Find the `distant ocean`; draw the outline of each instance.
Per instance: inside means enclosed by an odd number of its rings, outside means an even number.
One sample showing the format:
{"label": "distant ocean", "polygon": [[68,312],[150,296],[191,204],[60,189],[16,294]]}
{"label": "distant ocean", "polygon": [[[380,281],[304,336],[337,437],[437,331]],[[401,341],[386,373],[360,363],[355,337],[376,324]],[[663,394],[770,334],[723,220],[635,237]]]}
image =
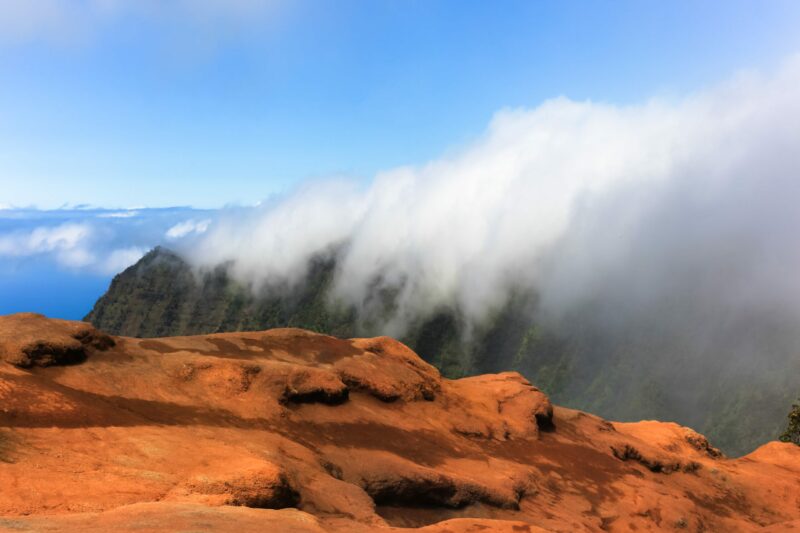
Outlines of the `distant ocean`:
{"label": "distant ocean", "polygon": [[0,265],[0,315],[21,312],[36,312],[51,317],[73,320],[80,320],[90,311],[95,302],[106,290],[113,276],[88,273],[64,271],[54,265],[38,264],[34,260],[22,265]]}
{"label": "distant ocean", "polygon": [[95,302],[107,289],[114,275],[131,265],[155,245],[178,246],[181,240],[192,237],[191,233],[204,230],[213,212],[183,207],[148,209],[143,208],[114,210],[80,206],[53,210],[40,210],[33,208],[0,208],[0,314],[23,312],[38,312],[50,317],[74,320],[80,320],[91,310]]}

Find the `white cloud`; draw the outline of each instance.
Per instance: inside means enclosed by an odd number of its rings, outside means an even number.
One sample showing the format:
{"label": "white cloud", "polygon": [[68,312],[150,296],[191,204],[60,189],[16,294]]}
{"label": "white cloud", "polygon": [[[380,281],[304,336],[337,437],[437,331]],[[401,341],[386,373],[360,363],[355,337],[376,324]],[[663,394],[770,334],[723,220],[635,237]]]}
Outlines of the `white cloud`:
{"label": "white cloud", "polygon": [[25,230],[17,230],[0,235],[0,257],[13,258],[20,258],[36,256],[48,257],[63,267],[76,270],[88,270],[103,274],[112,274],[120,271],[135,262],[146,253],[146,248],[138,246],[129,246],[110,249],[108,239],[114,235],[100,231],[87,222],[65,222],[54,226],[40,226]]}
{"label": "white cloud", "polygon": [[144,256],[147,251],[145,248],[137,247],[130,247],[112,250],[99,266],[100,271],[107,274],[114,274],[120,272],[135,263]]}
{"label": "white cloud", "polygon": [[[800,80],[800,61],[791,61],[771,78],[746,73],[722,85],[674,101],[652,100],[636,105],[620,106],[555,98],[534,109],[507,109],[496,114],[483,138],[456,154],[419,167],[399,168],[379,174],[367,190],[340,183],[312,184],[277,202],[223,216],[188,254],[202,268],[234,260],[233,275],[256,287],[272,281],[296,281],[310,256],[347,242],[340,258],[336,287],[339,295],[359,305],[376,281],[400,288],[400,305],[394,331],[402,329],[405,317],[441,304],[456,305],[476,319],[504,300],[511,282],[539,287],[553,307],[575,304],[588,294],[603,270],[624,272],[637,227],[654,240],[669,230],[652,217],[669,195],[679,195],[675,201],[708,202],[708,212],[692,222],[735,248],[739,235],[728,235],[711,224],[745,184],[755,198],[764,200],[759,219],[740,219],[756,225],[751,234],[758,236],[786,214],[781,199],[800,197],[797,185],[800,165],[800,98],[794,90]],[[800,226],[781,233],[790,249],[800,249]],[[577,239],[583,247],[577,250],[559,244]],[[778,279],[800,301],[795,285]],[[732,224],[737,223],[735,211],[727,212]],[[590,223],[585,220],[592,213],[602,213]],[[572,276],[560,277],[558,271],[571,272]],[[717,265],[722,257],[706,258]],[[702,247],[691,251],[701,257]]]}
{"label": "white cloud", "polygon": [[363,214],[364,202],[354,186],[341,180],[309,184],[290,197],[255,208],[237,210],[216,220],[199,242],[192,244],[188,252],[199,263],[206,266],[234,259],[234,276],[258,288],[270,279],[291,282],[301,281],[310,257],[327,249],[348,237]]}
{"label": "white cloud", "polygon": [[170,239],[179,239],[191,234],[201,234],[207,231],[208,228],[211,223],[211,219],[200,220],[198,221],[190,219],[177,224],[168,229],[165,236]]}
{"label": "white cloud", "polygon": [[91,228],[85,224],[73,223],[65,223],[55,227],[38,227],[29,232],[18,232],[0,236],[0,254],[9,255],[28,255],[45,252],[73,249],[86,239],[91,233]]}
{"label": "white cloud", "polygon": [[66,248],[57,250],[55,254],[57,261],[63,266],[74,269],[81,269],[92,265],[97,261],[96,257],[91,251],[84,247],[79,246],[72,248]]}
{"label": "white cloud", "polygon": [[14,209],[3,212],[3,229],[0,233],[0,263],[25,265],[55,263],[67,269],[102,275],[117,273],[138,260],[151,248],[164,242],[167,229],[176,226],[188,234],[198,234],[206,229],[210,223],[210,212],[186,208],[106,210],[81,206],[54,210],[39,210],[34,208]]}
{"label": "white cloud", "polygon": [[96,216],[99,218],[130,218],[135,217],[139,215],[138,211],[134,210],[127,210],[125,211],[121,211],[107,212],[101,213]]}
{"label": "white cloud", "polygon": [[93,232],[90,226],[80,223],[64,223],[54,227],[39,226],[30,231],[21,231],[0,235],[0,255],[20,257],[42,254],[53,254],[62,265],[73,268],[84,267],[94,262],[94,256],[87,247],[87,242]]}

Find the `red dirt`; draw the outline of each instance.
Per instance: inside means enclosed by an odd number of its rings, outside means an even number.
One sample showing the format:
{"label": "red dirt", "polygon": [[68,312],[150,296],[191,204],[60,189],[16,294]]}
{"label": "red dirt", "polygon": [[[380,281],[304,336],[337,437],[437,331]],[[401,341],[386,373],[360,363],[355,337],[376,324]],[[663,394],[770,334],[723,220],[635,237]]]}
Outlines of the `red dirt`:
{"label": "red dirt", "polygon": [[675,424],[658,422],[612,423],[575,410],[553,407],[545,395],[515,372],[449,381],[402,344],[389,338],[344,340],[294,329],[147,340],[108,337],[86,325],[27,314],[0,318],[0,531],[226,531],[367,532],[409,527],[432,533],[572,531],[758,531],[800,530],[800,447],[773,441],[739,460],[722,457],[701,435]]}

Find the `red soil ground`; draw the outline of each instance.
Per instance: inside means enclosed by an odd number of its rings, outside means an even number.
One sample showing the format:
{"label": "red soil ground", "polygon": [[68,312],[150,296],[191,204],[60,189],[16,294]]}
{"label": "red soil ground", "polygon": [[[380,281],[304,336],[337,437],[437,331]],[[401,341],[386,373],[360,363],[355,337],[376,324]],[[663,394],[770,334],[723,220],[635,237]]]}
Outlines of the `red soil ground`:
{"label": "red soil ground", "polygon": [[613,423],[585,413],[552,406],[546,396],[516,372],[448,381],[404,345],[388,338],[343,340],[294,329],[147,340],[108,337],[87,325],[26,314],[0,317],[0,531],[219,531],[366,532],[415,528],[424,532],[651,531],[800,531],[800,446],[773,442],[738,460],[723,457],[700,435],[676,424],[656,422]]}

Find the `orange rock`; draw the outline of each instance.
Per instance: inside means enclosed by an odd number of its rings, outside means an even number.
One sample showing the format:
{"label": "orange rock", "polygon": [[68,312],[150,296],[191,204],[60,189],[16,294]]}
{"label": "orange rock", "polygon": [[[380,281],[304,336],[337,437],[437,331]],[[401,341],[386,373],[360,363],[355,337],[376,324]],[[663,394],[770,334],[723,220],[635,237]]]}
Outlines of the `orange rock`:
{"label": "orange rock", "polygon": [[244,465],[235,458],[219,466],[215,472],[213,468],[205,468],[198,474],[187,479],[177,493],[187,499],[198,496],[203,503],[214,505],[232,505],[268,509],[280,509],[297,506],[299,502],[299,494],[290,481],[288,474],[280,467],[265,460],[256,460]]}
{"label": "orange rock", "polygon": [[34,313],[21,313],[3,317],[0,321],[0,359],[19,367],[26,368],[33,366],[47,366],[79,363],[86,359],[88,352],[92,350],[104,350],[114,345],[114,341],[108,336],[99,332],[88,323],[49,319]]}
{"label": "orange rock", "polygon": [[319,402],[332,405],[342,403],[348,399],[349,390],[339,377],[331,371],[317,368],[292,368],[288,375],[283,400],[288,402],[303,403]]}
{"label": "orange rock", "polygon": [[110,338],[87,325],[26,314],[0,318],[0,472],[0,530],[71,531],[151,531],[206,530],[222,531],[373,532],[410,528],[431,533],[577,531],[761,531],[788,531],[800,524],[800,446],[772,442],[742,458],[725,458],[701,435],[677,424],[656,422],[614,423],[585,413],[552,405],[546,396],[517,372],[448,380],[401,343],[388,338],[344,340],[295,329],[155,339]]}

